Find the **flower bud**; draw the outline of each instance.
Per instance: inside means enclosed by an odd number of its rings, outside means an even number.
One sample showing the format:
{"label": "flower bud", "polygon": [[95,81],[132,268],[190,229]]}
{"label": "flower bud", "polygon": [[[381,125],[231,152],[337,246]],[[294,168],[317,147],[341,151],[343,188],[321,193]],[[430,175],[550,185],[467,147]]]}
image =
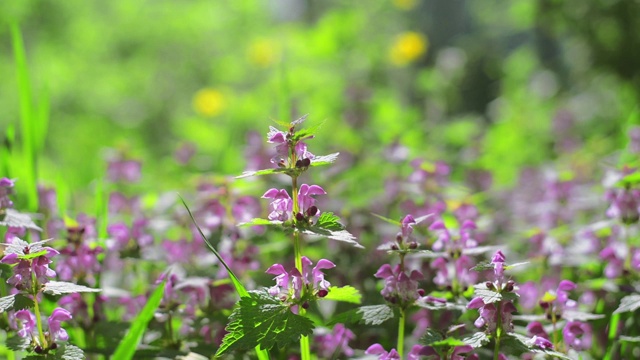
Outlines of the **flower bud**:
{"label": "flower bud", "polygon": [[397,244],[393,244],[391,247],[392,250],[399,250],[399,248]]}
{"label": "flower bud", "polygon": [[417,249],[418,247],[418,246],[417,242],[413,241],[409,243],[409,248],[412,249]]}
{"label": "flower bud", "polygon": [[302,162],[302,160],[298,159],[296,162],[295,166],[296,168],[300,168],[303,167]]}
{"label": "flower bud", "polygon": [[296,215],[296,220],[300,222],[304,221],[305,219],[304,215],[301,213],[299,211]]}
{"label": "flower bud", "polygon": [[304,158],[303,160],[302,158],[302,167],[306,167],[305,168],[310,166],[311,162],[312,161],[308,158]]}
{"label": "flower bud", "polygon": [[509,280],[506,285],[505,284],[504,290],[508,292],[512,292],[514,290],[515,282],[513,280]]}
{"label": "flower bud", "polygon": [[318,213],[318,209],[315,205],[308,208],[306,212],[308,216],[314,216]]}
{"label": "flower bud", "polygon": [[488,281],[485,284],[487,288],[487,289],[491,290],[495,290],[495,286],[492,282]]}
{"label": "flower bud", "polygon": [[302,305],[301,305],[304,310],[305,308],[305,310],[309,308],[310,305],[309,304],[306,300]]}
{"label": "flower bud", "polygon": [[322,289],[318,291],[317,296],[321,298],[326,297],[328,295],[328,291],[324,289]]}
{"label": "flower bud", "polygon": [[539,303],[540,307],[546,310],[546,309],[550,307],[548,306],[551,305],[547,302],[541,301]]}
{"label": "flower bud", "polygon": [[42,347],[38,345],[38,346],[35,347],[34,351],[38,354],[42,354],[43,352],[43,351]]}
{"label": "flower bud", "polygon": [[421,295],[421,297],[425,296],[425,292],[424,289],[418,289],[417,291],[420,297]]}
{"label": "flower bud", "polygon": [[53,350],[57,349],[58,345],[57,343],[53,342],[49,347],[49,349]]}

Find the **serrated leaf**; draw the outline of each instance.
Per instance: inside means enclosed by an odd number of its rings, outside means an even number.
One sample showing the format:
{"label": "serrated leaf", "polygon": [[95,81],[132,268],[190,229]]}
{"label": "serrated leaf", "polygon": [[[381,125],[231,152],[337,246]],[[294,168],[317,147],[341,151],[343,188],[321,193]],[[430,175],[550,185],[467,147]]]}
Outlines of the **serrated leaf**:
{"label": "serrated leaf", "polygon": [[601,319],[605,317],[605,315],[601,314],[595,314],[578,311],[572,310],[566,310],[562,312],[562,317],[567,320],[572,321],[587,321]]}
{"label": "serrated leaf", "polygon": [[513,355],[520,355],[524,353],[529,352],[544,354],[551,357],[562,359],[571,360],[567,355],[550,349],[543,349],[534,345],[532,339],[516,333],[509,333],[501,337],[501,349],[510,350]]}
{"label": "serrated leaf", "polygon": [[379,325],[394,317],[394,311],[390,306],[382,304],[384,305],[374,305],[364,306],[344,312],[333,317],[331,321],[328,322],[328,325],[334,325],[338,323],[362,323],[366,325]]}
{"label": "serrated leaf", "polygon": [[443,334],[438,331],[434,329],[428,328],[430,329],[427,329],[424,335],[420,338],[419,342],[424,345],[430,345],[435,342],[443,340],[444,338]]}
{"label": "serrated leaf", "polygon": [[269,169],[264,169],[253,171],[244,171],[241,175],[237,176],[236,175],[236,179],[246,178],[247,177],[264,175],[275,174],[280,174],[287,173],[291,170],[290,169],[284,168],[273,168]]}
{"label": "serrated leaf", "polygon": [[30,229],[38,231],[42,231],[42,229],[35,224],[30,216],[30,215],[22,213],[10,208],[5,209],[5,214],[4,218],[0,222],[0,226],[13,227]]}
{"label": "serrated leaf", "polygon": [[449,337],[432,343],[429,345],[436,348],[443,347],[448,348],[452,348],[458,346],[463,346],[467,344],[463,341],[453,337]]}
{"label": "serrated leaf", "polygon": [[348,286],[339,287],[333,286],[329,287],[327,296],[326,296],[320,300],[330,300],[360,304],[362,295],[360,294],[359,290],[351,286],[347,285]]}
{"label": "serrated leaf", "polygon": [[490,270],[494,269],[494,264],[488,261],[484,261],[477,264],[473,267],[470,269],[479,272],[483,271]]}
{"label": "serrated leaf", "polygon": [[311,158],[311,163],[310,165],[311,167],[327,165],[334,163],[337,159],[339,155],[339,153],[332,153],[332,154],[320,156],[315,156],[312,160]]}
{"label": "serrated leaf", "polygon": [[131,360],[135,353],[137,347],[140,342],[149,322],[153,317],[156,310],[160,304],[163,297],[166,284],[166,280],[163,280],[156,288],[148,299],[147,302],[141,311],[133,321],[131,327],[117,347],[111,359],[127,360]]}
{"label": "serrated leaf", "polygon": [[517,267],[529,264],[530,262],[528,261],[524,261],[526,262],[521,262],[507,265],[503,268],[506,270],[508,270]]}
{"label": "serrated leaf", "polygon": [[323,212],[319,217],[315,225],[317,227],[332,231],[336,231],[344,229],[344,226],[340,222],[340,218],[331,212]]}
{"label": "serrated leaf", "polygon": [[[45,251],[43,245],[52,240],[53,239],[48,239],[33,243],[29,243],[25,241],[20,239],[15,238],[11,244],[2,244],[7,247],[4,249],[5,254],[16,254],[20,257],[25,257],[32,253],[39,254]],[[25,249],[29,250],[25,253]]]}
{"label": "serrated leaf", "polygon": [[439,310],[458,310],[463,312],[467,310],[465,306],[463,305],[452,303],[450,302],[442,303],[434,301],[427,302],[425,297],[419,299],[414,303],[416,306],[430,310],[438,311]]}
{"label": "serrated leaf", "polygon": [[500,248],[497,246],[478,246],[480,247],[468,248],[462,250],[462,254],[467,255],[477,255],[489,252],[495,251]]}
{"label": "serrated leaf", "polygon": [[334,231],[321,228],[316,226],[312,226],[308,229],[302,231],[302,233],[308,235],[325,237],[329,239],[334,240],[345,242],[350,244],[358,248],[365,248],[358,243],[356,238],[352,234],[345,230]]}
{"label": "serrated leaf", "polygon": [[11,295],[0,298],[0,313],[2,313],[13,309],[15,302],[15,296],[17,295]]}
{"label": "serrated leaf", "polygon": [[69,344],[63,344],[58,347],[55,351],[54,359],[67,360],[82,360],[86,358],[84,353],[82,349],[81,349],[76,346]]}
{"label": "serrated leaf", "polygon": [[247,222],[237,224],[238,227],[254,226],[259,225],[281,225],[284,223],[281,221],[264,219],[258,218],[254,218]]}
{"label": "serrated leaf", "polygon": [[100,292],[102,289],[96,289],[68,282],[50,281],[44,285],[43,292],[47,294],[56,295],[75,293],[88,292]]}
{"label": "serrated leaf", "polygon": [[472,335],[472,336],[464,338],[463,341],[466,345],[470,345],[474,348],[480,348],[487,344],[490,340],[487,334],[483,332],[477,332]]}
{"label": "serrated leaf", "polygon": [[14,351],[23,351],[27,350],[30,346],[30,339],[17,336],[15,336],[7,338],[6,343],[7,348]]}
{"label": "serrated leaf", "polygon": [[310,319],[293,313],[289,307],[278,299],[263,292],[250,292],[248,297],[242,297],[229,318],[230,322],[225,329],[229,332],[225,336],[221,345],[216,354],[216,357],[233,350],[247,350],[258,346],[265,351],[277,345],[281,348],[299,340],[301,336],[308,336],[313,333],[314,325]]}
{"label": "serrated leaf", "polygon": [[613,312],[614,314],[628,312],[632,312],[639,308],[640,308],[640,294],[633,294],[625,297],[621,299],[621,302],[618,308]]}
{"label": "serrated leaf", "polygon": [[15,294],[0,298],[0,313],[12,310],[21,310],[30,308],[34,306],[33,300],[29,298],[22,294]]}
{"label": "serrated leaf", "polygon": [[493,290],[488,289],[484,283],[474,285],[474,296],[481,297],[484,303],[487,304],[498,302],[503,300],[507,301],[511,300],[516,300],[519,296],[513,292],[505,292],[499,293]]}
{"label": "serrated leaf", "polygon": [[620,336],[619,339],[619,341],[624,342],[640,342],[640,336],[633,337],[625,336]]}

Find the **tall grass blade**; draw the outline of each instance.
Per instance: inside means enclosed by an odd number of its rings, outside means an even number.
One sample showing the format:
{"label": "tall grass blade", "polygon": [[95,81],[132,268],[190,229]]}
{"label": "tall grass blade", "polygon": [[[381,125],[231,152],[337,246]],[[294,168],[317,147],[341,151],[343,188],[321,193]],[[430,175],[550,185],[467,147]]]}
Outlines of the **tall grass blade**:
{"label": "tall grass blade", "polygon": [[[187,211],[194,225],[197,229],[200,235],[207,246],[211,251],[218,259],[220,263],[224,266],[227,271],[232,282],[236,290],[240,297],[250,296],[248,292],[244,286],[226,263],[218,252],[215,248],[206,237],[194,218],[192,213],[185,201],[180,195],[178,195],[183,204]],[[258,345],[255,349],[257,355],[260,360],[269,360],[269,355],[267,351],[262,349]]]}
{"label": "tall grass blade", "polygon": [[19,96],[22,151],[21,157],[22,163],[18,166],[13,166],[12,171],[19,171],[19,173],[11,175],[20,178],[20,182],[24,184],[23,190],[27,197],[27,208],[31,211],[36,211],[38,204],[36,184],[37,172],[35,145],[38,129],[38,117],[33,105],[31,88],[22,34],[17,24],[13,23],[11,26],[11,32],[16,68],[17,83]]}
{"label": "tall grass blade", "polygon": [[130,360],[132,359],[150,320],[151,320],[163,297],[166,284],[166,280],[163,280],[157,287],[149,298],[146,304],[142,310],[133,321],[130,329],[119,344],[111,358],[114,360]]}

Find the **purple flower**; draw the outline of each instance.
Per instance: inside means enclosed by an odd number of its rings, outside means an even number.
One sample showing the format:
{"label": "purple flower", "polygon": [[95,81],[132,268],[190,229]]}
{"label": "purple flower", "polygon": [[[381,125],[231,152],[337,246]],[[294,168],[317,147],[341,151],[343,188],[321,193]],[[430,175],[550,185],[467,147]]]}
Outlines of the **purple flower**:
{"label": "purple flower", "polygon": [[548,334],[544,329],[543,325],[539,322],[537,321],[533,321],[528,324],[526,328],[529,335],[536,337],[542,338],[549,339],[549,335]]}
{"label": "purple flower", "polygon": [[268,142],[276,144],[276,155],[270,161],[275,164],[280,164],[284,162],[289,156],[289,151],[288,134],[284,132],[279,130],[272,126],[269,127],[270,130],[267,135]]}
{"label": "purple flower", "polygon": [[343,324],[336,324],[331,332],[326,334],[315,336],[314,343],[316,344],[319,357],[329,359],[341,354],[340,352],[347,357],[352,357],[354,354],[354,350],[348,346],[348,342],[355,339],[355,334],[344,326]]}
{"label": "purple flower", "polygon": [[589,324],[578,321],[569,321],[565,326],[563,330],[563,335],[565,343],[570,347],[574,349],[579,351],[588,349],[591,347],[592,339],[592,330]]}
{"label": "purple flower", "polygon": [[102,247],[98,246],[93,248],[83,243],[76,245],[70,245],[61,250],[61,254],[60,258],[57,262],[56,266],[60,279],[66,281],[86,281],[94,284],[96,275],[100,273],[101,269],[101,265],[97,258],[103,251]]}
{"label": "purple flower", "polygon": [[401,360],[400,356],[395,349],[393,349],[389,352],[385,351],[382,345],[376,343],[376,344],[371,345],[365,352],[365,354],[370,355],[378,355],[378,360]]}
{"label": "purple flower", "polygon": [[[481,328],[486,325],[491,333],[496,331],[498,319],[498,312],[495,303],[485,304],[481,297],[476,297],[469,302],[466,308],[473,309],[478,308],[480,315],[474,323],[476,327]],[[516,309],[512,302],[508,301],[504,301],[500,303],[500,311],[501,327],[506,331],[513,331],[513,325],[511,324],[512,318],[512,313],[516,311]]]}
{"label": "purple flower", "polygon": [[268,219],[274,221],[286,221],[290,219],[293,207],[293,203],[291,198],[285,189],[280,190],[273,188],[265,192],[262,198],[271,199],[273,200],[269,205],[269,212]]}
{"label": "purple flower", "polygon": [[298,197],[298,203],[301,213],[311,216],[319,214],[317,207],[313,214],[310,213],[310,209],[315,206],[315,198],[312,196],[318,195],[322,195],[326,194],[323,188],[317,185],[312,185],[302,184],[299,190]]}
{"label": "purple flower", "polygon": [[324,277],[322,270],[333,268],[336,265],[327,259],[322,259],[317,262],[316,266],[311,269],[312,261],[303,255],[302,260],[302,275],[295,267],[288,273],[282,264],[275,264],[268,268],[266,273],[275,275],[274,280],[276,281],[276,285],[268,289],[270,295],[280,297],[283,301],[290,300],[298,300],[301,298],[302,288],[308,285],[315,295],[321,297],[326,296],[330,283]]}
{"label": "purple flower", "polygon": [[439,161],[432,163],[426,161],[422,159],[416,159],[411,161],[411,165],[414,169],[413,173],[408,177],[408,181],[413,182],[423,182],[431,180],[441,185],[447,182],[450,171],[449,166],[443,162]]}
{"label": "purple flower", "polygon": [[381,292],[386,301],[403,306],[410,304],[417,300],[421,295],[418,288],[418,281],[423,279],[423,274],[415,269],[408,276],[403,270],[402,272],[399,264],[392,268],[390,264],[384,264],[379,269],[374,276],[385,280],[385,285]]}
{"label": "purple flower", "polygon": [[35,332],[37,332],[35,315],[34,315],[28,310],[20,310],[15,313],[15,318],[20,321],[20,328],[18,331],[18,336],[25,338],[30,336]]}
{"label": "purple flower", "polygon": [[434,231],[438,234],[438,238],[433,245],[433,250],[440,251],[445,250],[450,251],[454,250],[459,251],[469,248],[473,248],[477,246],[477,241],[473,239],[472,233],[477,227],[475,223],[471,220],[465,220],[459,230],[454,229],[452,232],[446,227],[443,221],[439,220],[433,223],[429,228],[429,230]]}
{"label": "purple flower", "polygon": [[141,173],[141,168],[142,164],[138,161],[132,160],[113,160],[108,162],[107,176],[110,181],[115,182],[123,181],[124,182],[136,182],[140,179]]}
{"label": "purple flower", "polygon": [[494,267],[494,273],[499,283],[501,283],[503,278],[504,273],[504,269],[505,257],[501,250],[498,250],[494,255],[491,262],[493,263]]}
{"label": "purple flower", "polygon": [[553,345],[548,339],[543,337],[539,337],[534,335],[531,341],[534,345],[539,347],[543,349],[553,349]]}
{"label": "purple flower", "polygon": [[640,215],[640,190],[634,189],[626,189],[622,190],[610,190],[607,194],[607,198],[611,204],[606,213],[608,217],[620,219],[624,224],[632,224],[638,222]]}
{"label": "purple flower", "polygon": [[62,308],[56,308],[48,319],[49,327],[49,333],[53,341],[68,341],[68,335],[66,331],[62,329],[60,324],[61,322],[70,320],[72,317],[69,311]]}
{"label": "purple flower", "polygon": [[13,202],[9,199],[9,195],[13,194],[14,181],[5,177],[0,178],[0,210],[13,207]]}
{"label": "purple flower", "polygon": [[[56,272],[48,267],[51,262],[51,258],[59,254],[58,250],[48,247],[42,247],[42,242],[30,244],[15,237],[12,245],[16,245],[21,249],[17,252],[8,253],[0,261],[0,263],[11,265],[16,265],[13,269],[14,275],[7,280],[8,283],[14,286],[19,290],[24,289],[31,289],[33,285],[33,278],[32,274],[35,274],[35,278],[38,284],[45,284],[51,278],[56,277]],[[43,255],[29,259],[20,258],[21,255],[25,255],[31,253],[37,253],[43,250],[46,251]]]}

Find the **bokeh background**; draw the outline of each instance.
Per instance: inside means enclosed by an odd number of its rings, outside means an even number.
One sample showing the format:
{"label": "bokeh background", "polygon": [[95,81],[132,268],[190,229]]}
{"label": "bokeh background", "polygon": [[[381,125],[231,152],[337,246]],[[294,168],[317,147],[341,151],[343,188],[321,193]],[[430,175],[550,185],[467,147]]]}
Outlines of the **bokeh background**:
{"label": "bokeh background", "polygon": [[307,113],[311,121],[326,121],[323,134],[314,143],[317,152],[338,151],[352,155],[358,165],[375,164],[393,143],[405,146],[410,155],[451,162],[456,177],[465,176],[460,169],[492,170],[494,185],[512,184],[522,166],[537,165],[579,148],[586,164],[624,145],[626,123],[639,98],[640,46],[640,5],[634,0],[581,1],[525,0],[506,1],[394,0],[341,1],[296,0],[172,1],[70,1],[27,0],[4,2],[0,16],[0,125],[3,135],[12,124],[16,127],[20,116],[16,71],[9,23],[17,24],[23,33],[33,101],[47,112],[49,120],[43,159],[39,162],[40,179],[53,178],[63,173],[70,188],[86,187],[102,173],[110,151],[145,160],[144,173],[148,184],[174,186],[168,164],[178,149],[196,150],[190,166],[193,171],[236,175],[246,167],[244,148],[249,130],[264,133],[272,118],[288,121]]}

